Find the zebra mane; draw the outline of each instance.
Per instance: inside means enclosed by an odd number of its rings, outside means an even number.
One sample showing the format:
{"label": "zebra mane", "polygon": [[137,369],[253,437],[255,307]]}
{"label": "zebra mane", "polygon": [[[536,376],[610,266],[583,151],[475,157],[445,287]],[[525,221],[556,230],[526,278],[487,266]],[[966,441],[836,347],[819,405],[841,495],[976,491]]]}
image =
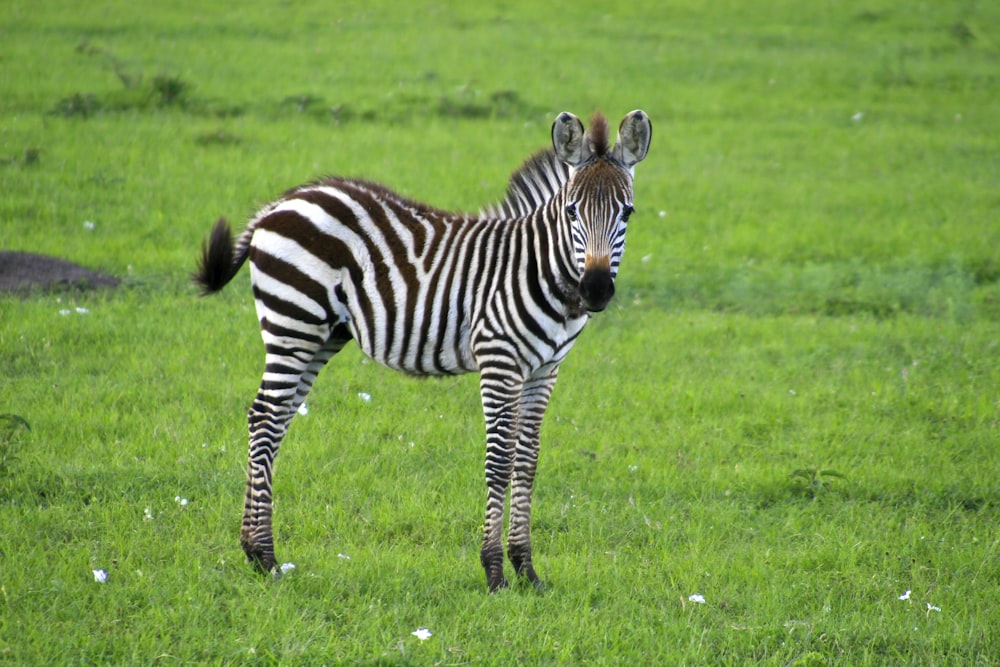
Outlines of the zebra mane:
{"label": "zebra mane", "polygon": [[502,201],[482,208],[481,214],[487,217],[506,219],[510,219],[530,214],[552,199],[555,195],[569,179],[569,167],[558,158],[552,148],[539,151],[528,158],[520,168],[511,175],[505,197]]}
{"label": "zebra mane", "polygon": [[609,138],[609,131],[606,117],[602,113],[598,112],[591,118],[590,129],[588,135],[588,140],[595,157],[603,157],[610,153]]}

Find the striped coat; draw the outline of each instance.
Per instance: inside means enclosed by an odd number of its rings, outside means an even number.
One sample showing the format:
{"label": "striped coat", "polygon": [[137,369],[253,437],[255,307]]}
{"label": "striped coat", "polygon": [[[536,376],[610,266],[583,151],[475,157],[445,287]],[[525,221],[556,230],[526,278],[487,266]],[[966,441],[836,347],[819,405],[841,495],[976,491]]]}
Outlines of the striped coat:
{"label": "striped coat", "polygon": [[222,289],[249,258],[255,300],[266,354],[264,375],[248,416],[250,436],[248,478],[241,541],[250,560],[266,571],[275,568],[272,525],[272,465],[288,425],[325,363],[352,339],[371,358],[391,368],[419,376],[479,372],[486,431],[486,521],[481,557],[490,591],[504,587],[502,530],[505,495],[511,489],[508,554],[517,574],[538,585],[530,548],[530,499],[539,445],[538,432],[560,365],[592,313],[603,310],[612,297],[632,202],[633,166],[645,157],[652,134],[648,116],[637,110],[623,119],[615,147],[609,146],[606,120],[596,115],[588,134],[573,114],[561,113],[552,126],[553,149],[535,155],[512,177],[505,200],[475,216],[447,212],[404,198],[380,185],[353,179],[331,178],[292,189],[260,211],[234,241],[227,223],[221,220],[213,230],[194,278],[206,294]]}

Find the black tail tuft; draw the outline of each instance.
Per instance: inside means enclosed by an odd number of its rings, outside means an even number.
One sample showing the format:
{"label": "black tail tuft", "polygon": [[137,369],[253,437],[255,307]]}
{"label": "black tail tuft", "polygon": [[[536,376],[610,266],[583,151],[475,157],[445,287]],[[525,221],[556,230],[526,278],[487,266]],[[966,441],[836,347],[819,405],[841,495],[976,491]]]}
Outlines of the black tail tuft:
{"label": "black tail tuft", "polygon": [[201,288],[201,295],[205,296],[219,291],[232,279],[240,268],[240,264],[234,263],[233,239],[229,224],[224,218],[220,218],[213,227],[210,237],[202,245],[202,253],[195,272],[191,276],[193,282]]}

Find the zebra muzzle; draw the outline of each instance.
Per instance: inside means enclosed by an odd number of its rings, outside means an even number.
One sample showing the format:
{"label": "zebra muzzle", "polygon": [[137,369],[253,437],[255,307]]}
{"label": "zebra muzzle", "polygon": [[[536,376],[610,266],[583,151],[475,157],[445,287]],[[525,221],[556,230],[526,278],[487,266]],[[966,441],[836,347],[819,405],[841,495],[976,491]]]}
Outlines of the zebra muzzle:
{"label": "zebra muzzle", "polygon": [[579,284],[579,292],[588,311],[599,312],[604,310],[614,295],[615,290],[613,277],[609,269],[603,268],[586,269]]}

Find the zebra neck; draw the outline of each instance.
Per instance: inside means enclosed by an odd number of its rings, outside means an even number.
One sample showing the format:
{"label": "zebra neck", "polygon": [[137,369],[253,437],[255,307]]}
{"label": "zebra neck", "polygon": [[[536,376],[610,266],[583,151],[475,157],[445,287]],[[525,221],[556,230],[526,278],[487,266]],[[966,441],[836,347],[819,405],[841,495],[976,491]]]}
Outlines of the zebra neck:
{"label": "zebra neck", "polygon": [[558,214],[561,205],[552,200],[548,205],[536,211],[525,219],[522,228],[525,234],[525,245],[531,249],[528,255],[532,264],[530,273],[537,276],[539,290],[544,296],[550,307],[562,311],[567,320],[585,316],[587,312],[578,288],[581,277],[573,252],[573,242],[568,227]]}

